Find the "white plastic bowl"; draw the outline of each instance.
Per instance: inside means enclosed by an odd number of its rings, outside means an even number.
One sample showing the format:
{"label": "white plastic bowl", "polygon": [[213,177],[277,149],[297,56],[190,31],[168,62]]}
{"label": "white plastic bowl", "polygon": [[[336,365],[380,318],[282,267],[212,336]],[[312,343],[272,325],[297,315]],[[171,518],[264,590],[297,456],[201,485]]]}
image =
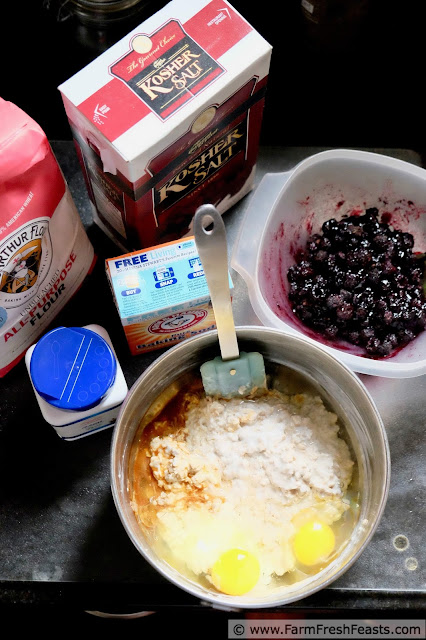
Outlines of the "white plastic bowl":
{"label": "white plastic bowl", "polygon": [[412,164],[383,155],[355,150],[332,150],[316,154],[303,161],[291,171],[286,173],[266,174],[252,197],[232,252],[231,265],[245,280],[251,304],[260,321],[266,326],[279,329],[286,333],[301,335],[314,342],[321,342],[323,347],[356,372],[392,378],[416,377],[426,373],[426,331],[422,333],[394,355],[380,359],[363,357],[361,349],[345,342],[328,342],[304,326],[294,315],[287,297],[288,287],[287,270],[294,263],[297,250],[304,248],[309,235],[320,231],[324,221],[331,218],[339,219],[357,209],[362,213],[366,208],[377,206],[380,212],[388,213],[388,220],[394,227],[413,234],[415,243],[414,251],[426,252],[426,171]]}

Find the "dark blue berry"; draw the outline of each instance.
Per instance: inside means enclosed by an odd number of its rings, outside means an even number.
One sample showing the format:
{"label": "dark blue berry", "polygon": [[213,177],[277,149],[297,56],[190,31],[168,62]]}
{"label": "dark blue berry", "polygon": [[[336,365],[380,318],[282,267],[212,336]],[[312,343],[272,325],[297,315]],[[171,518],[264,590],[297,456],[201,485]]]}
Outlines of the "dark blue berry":
{"label": "dark blue berry", "polygon": [[395,348],[412,340],[426,325],[426,303],[423,287],[423,264],[419,265],[413,254],[414,238],[411,234],[394,229],[387,223],[385,214],[379,221],[379,210],[375,207],[370,207],[361,215],[346,216],[339,221],[333,218],[324,222],[320,233],[311,235],[304,250],[298,252],[296,262],[288,271],[289,297],[295,314],[306,324],[330,339],[339,338],[365,347],[367,356],[384,357],[390,355]]}

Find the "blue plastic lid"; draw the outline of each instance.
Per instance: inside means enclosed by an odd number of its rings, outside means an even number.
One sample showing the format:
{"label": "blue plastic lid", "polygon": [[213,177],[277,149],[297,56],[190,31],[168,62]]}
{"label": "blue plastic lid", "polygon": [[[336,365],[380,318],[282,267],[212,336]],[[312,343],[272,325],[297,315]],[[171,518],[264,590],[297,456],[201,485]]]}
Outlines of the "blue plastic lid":
{"label": "blue plastic lid", "polygon": [[40,339],[33,351],[30,366],[30,373],[33,384],[37,392],[50,404],[61,409],[79,411],[88,409],[99,404],[115,381],[117,366],[115,357],[109,344],[99,335],[93,331],[83,328],[73,328],[60,327],[51,331]]}

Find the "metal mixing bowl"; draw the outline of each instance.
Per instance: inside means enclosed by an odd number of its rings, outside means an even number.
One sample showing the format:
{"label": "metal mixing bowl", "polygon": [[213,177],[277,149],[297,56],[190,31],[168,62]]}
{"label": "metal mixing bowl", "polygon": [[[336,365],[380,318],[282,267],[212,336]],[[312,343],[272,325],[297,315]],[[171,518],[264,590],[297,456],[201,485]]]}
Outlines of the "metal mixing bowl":
{"label": "metal mixing bowl", "polygon": [[306,597],[330,584],[345,572],[355,561],[368,543],[377,527],[387,499],[390,475],[390,457],[386,433],[379,414],[371,397],[357,375],[322,348],[300,337],[284,334],[277,330],[264,327],[237,327],[237,333],[240,349],[246,351],[258,351],[263,354],[267,373],[271,374],[273,379],[302,379],[318,391],[329,408],[336,413],[343,424],[359,470],[359,488],[361,496],[360,514],[349,541],[340,554],[326,567],[313,577],[290,586],[276,588],[266,595],[257,598],[249,593],[243,596],[229,596],[204,587],[177,571],[153,549],[148,537],[138,524],[130,504],[129,491],[129,457],[133,439],[143,417],[156,399],[171,383],[184,379],[189,371],[197,372],[204,361],[212,359],[219,351],[216,330],[201,334],[183,342],[164,353],[149,366],[132,387],[120,411],[113,434],[111,462],[111,482],[114,501],[122,523],[130,539],[141,554],[158,572],[175,584],[199,599],[221,606],[236,608],[258,608],[280,606]]}

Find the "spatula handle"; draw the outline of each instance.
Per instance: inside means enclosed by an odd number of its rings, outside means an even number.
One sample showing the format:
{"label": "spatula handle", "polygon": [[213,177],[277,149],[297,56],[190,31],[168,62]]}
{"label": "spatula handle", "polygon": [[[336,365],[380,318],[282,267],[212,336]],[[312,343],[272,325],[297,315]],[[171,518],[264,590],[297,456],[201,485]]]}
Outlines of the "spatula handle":
{"label": "spatula handle", "polygon": [[193,225],[195,240],[198,252],[204,271],[209,290],[215,317],[222,359],[229,360],[239,357],[239,349],[236,336],[229,285],[229,277],[226,232],[222,217],[213,205],[207,204],[199,207],[196,212]]}

